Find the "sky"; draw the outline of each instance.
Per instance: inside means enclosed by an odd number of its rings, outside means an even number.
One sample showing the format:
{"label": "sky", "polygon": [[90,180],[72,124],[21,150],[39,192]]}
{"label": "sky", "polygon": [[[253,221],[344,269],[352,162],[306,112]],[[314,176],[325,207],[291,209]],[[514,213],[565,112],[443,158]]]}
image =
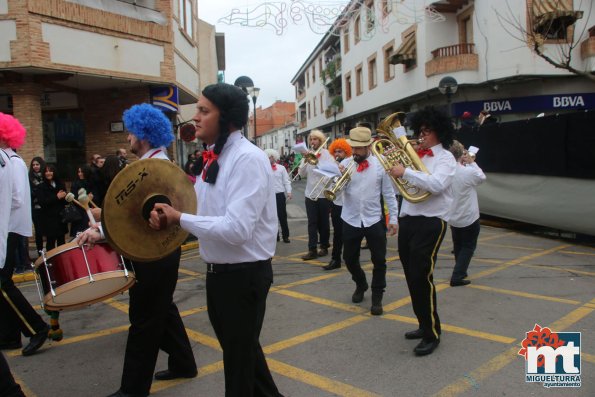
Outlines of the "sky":
{"label": "sky", "polygon": [[[290,82],[324,35],[312,32],[307,24],[296,25],[289,21],[282,35],[277,35],[272,27],[247,27],[237,24],[229,25],[217,22],[221,18],[229,15],[234,8],[244,12],[248,9],[253,10],[259,6],[258,11],[264,10],[264,2],[237,0],[205,0],[198,2],[198,15],[200,19],[216,26],[216,31],[225,33],[226,61],[225,82],[233,84],[238,76],[249,76],[260,90],[256,106],[268,107],[277,100],[287,101],[291,102],[295,101],[295,91]],[[289,0],[278,0],[276,4],[282,3],[289,4]]]}

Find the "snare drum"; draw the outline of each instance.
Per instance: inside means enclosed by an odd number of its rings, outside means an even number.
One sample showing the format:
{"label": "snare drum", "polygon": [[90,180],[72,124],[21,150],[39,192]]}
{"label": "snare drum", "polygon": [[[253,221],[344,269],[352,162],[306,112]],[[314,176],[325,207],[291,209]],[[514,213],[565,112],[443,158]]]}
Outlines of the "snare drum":
{"label": "snare drum", "polygon": [[35,265],[35,275],[42,305],[46,310],[67,310],[89,305],[107,299],[132,287],[135,281],[134,273],[126,268],[122,257],[118,254],[106,243],[99,243],[91,248],[87,246],[79,247],[76,242],[70,242],[51,250],[36,260]]}

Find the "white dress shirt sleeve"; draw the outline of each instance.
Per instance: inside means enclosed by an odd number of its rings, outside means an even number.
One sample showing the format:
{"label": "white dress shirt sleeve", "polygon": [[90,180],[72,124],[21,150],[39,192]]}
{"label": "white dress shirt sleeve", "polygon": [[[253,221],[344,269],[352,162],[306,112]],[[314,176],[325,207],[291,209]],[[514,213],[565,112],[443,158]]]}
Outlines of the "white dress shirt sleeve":
{"label": "white dress shirt sleeve", "polygon": [[222,216],[206,216],[186,214],[182,214],[180,221],[182,228],[196,236],[201,241],[215,241],[222,240],[233,245],[241,245],[252,239],[256,224],[263,211],[263,207],[268,201],[268,196],[272,190],[272,177],[266,173],[270,173],[270,165],[249,157],[245,152],[234,162],[233,177],[228,179],[225,187],[229,200],[226,207],[226,213]]}
{"label": "white dress shirt sleeve", "polygon": [[291,182],[288,173],[286,169],[283,165],[278,165],[278,167],[281,167],[281,171],[282,175],[283,183],[285,190],[286,194],[290,194],[292,191]]}
{"label": "white dress shirt sleeve", "polygon": [[393,183],[389,175],[385,171],[382,177],[382,194],[387,207],[389,211],[389,224],[398,224],[398,206],[396,198],[395,190],[393,186]]}
{"label": "white dress shirt sleeve", "polygon": [[433,173],[429,174],[419,171],[414,170],[410,168],[406,168],[403,178],[413,185],[423,190],[428,191],[433,194],[441,193],[450,187],[456,170],[456,162],[452,160],[452,156],[440,156]]}
{"label": "white dress shirt sleeve", "polygon": [[486,177],[481,168],[474,162],[464,167],[465,178],[463,178],[463,183],[468,186],[478,186],[486,180]]}

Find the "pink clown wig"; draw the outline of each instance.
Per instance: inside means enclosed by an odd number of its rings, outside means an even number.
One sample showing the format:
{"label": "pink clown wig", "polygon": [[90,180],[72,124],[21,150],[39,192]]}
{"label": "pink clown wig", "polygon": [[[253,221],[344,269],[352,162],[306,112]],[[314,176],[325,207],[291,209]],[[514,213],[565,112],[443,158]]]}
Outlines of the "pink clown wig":
{"label": "pink clown wig", "polygon": [[4,141],[9,147],[13,149],[17,149],[21,147],[25,140],[26,135],[26,131],[22,124],[19,121],[19,120],[10,115],[6,114],[0,112],[0,140]]}

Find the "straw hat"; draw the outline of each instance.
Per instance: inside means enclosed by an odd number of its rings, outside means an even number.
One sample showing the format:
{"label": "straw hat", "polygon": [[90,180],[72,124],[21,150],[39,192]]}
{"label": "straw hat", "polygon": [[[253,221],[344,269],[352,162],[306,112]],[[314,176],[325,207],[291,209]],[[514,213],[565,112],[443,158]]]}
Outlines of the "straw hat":
{"label": "straw hat", "polygon": [[370,145],[373,143],[373,139],[371,137],[371,132],[369,128],[363,127],[357,127],[350,130],[349,134],[349,138],[347,141],[351,147],[365,147]]}

